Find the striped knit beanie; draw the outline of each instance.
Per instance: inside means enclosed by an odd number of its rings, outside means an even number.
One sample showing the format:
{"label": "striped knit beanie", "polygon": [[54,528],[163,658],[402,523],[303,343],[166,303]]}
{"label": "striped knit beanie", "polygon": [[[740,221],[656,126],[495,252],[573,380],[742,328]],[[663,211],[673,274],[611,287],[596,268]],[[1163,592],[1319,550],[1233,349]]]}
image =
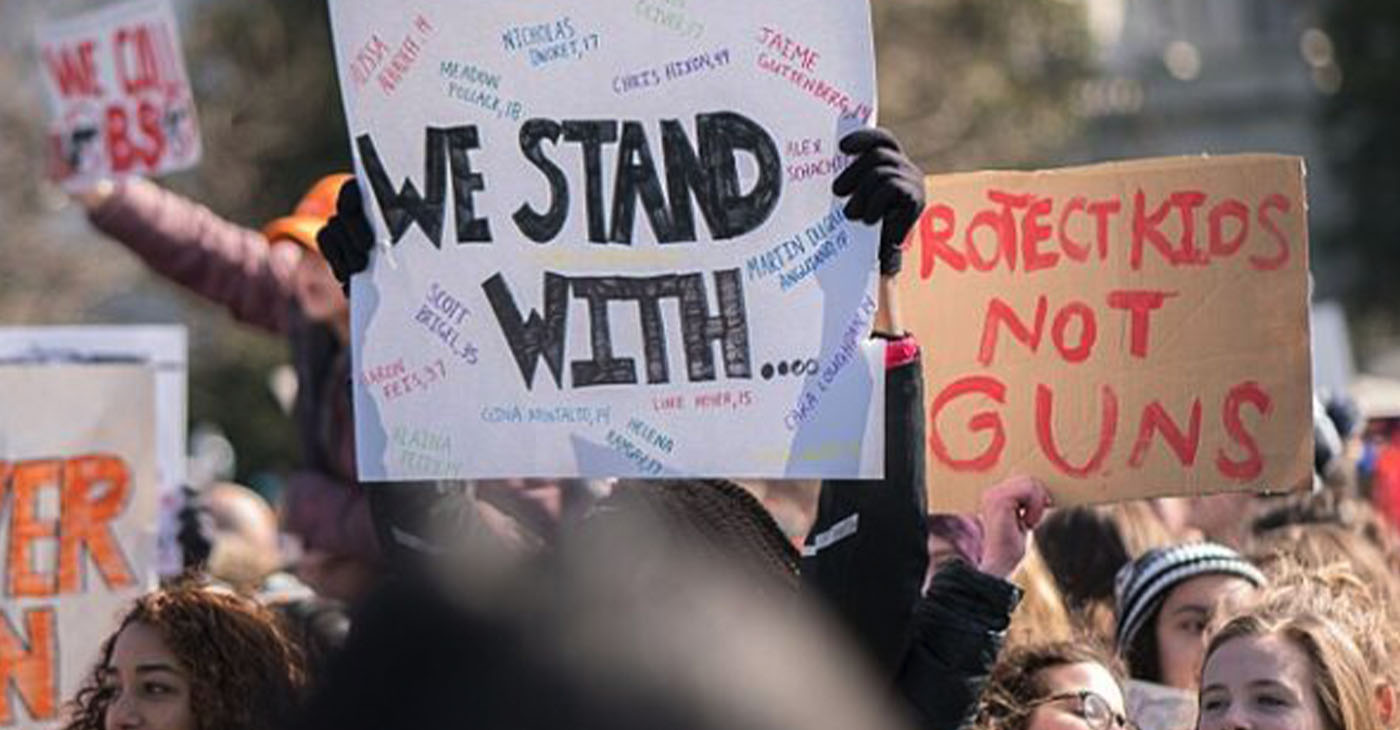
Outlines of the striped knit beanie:
{"label": "striped knit beanie", "polygon": [[1116,613],[1117,617],[1116,644],[1120,651],[1127,649],[1175,586],[1197,576],[1221,574],[1239,577],[1260,588],[1265,582],[1264,574],[1233,550],[1217,543],[1200,542],[1150,550],[1118,571],[1115,582]]}

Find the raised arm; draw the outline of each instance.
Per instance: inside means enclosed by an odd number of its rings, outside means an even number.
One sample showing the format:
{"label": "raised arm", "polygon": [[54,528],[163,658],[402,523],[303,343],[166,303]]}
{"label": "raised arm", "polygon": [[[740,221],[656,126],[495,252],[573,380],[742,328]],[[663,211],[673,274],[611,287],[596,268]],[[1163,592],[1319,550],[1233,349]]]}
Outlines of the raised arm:
{"label": "raised arm", "polygon": [[834,194],[849,197],[844,212],[849,219],[881,224],[880,265],[880,308],[875,318],[874,335],[886,341],[885,438],[885,479],[872,481],[829,480],[822,483],[817,519],[807,539],[802,568],[805,581],[838,617],[883,673],[893,677],[906,650],[908,625],[920,593],[927,562],[924,484],[924,424],[922,374],[917,343],[901,327],[893,296],[895,279],[901,267],[902,243],[923,208],[923,174],[901,151],[892,134],[878,128],[854,132],[841,140],[842,151],[857,157],[833,183]]}
{"label": "raised arm", "polygon": [[76,196],[88,209],[89,219],[95,227],[139,256],[150,268],[169,279],[222,306],[240,321],[278,333],[287,331],[290,308],[295,298],[294,273],[302,252],[297,245],[284,242],[271,246],[261,233],[230,223],[205,207],[144,180],[134,179],[115,184],[108,183]]}

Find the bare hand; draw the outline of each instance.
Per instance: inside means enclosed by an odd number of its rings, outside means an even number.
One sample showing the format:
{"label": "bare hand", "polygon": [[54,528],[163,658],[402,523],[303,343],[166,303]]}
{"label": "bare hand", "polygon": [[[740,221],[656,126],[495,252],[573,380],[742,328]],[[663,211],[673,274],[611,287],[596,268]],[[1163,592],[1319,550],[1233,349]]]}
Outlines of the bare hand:
{"label": "bare hand", "polygon": [[89,187],[73,192],[70,197],[89,211],[96,210],[110,198],[115,189],[115,185],[111,180],[103,179],[97,181]]}
{"label": "bare hand", "polygon": [[1012,476],[985,491],[982,496],[979,518],[983,529],[984,540],[983,553],[979,569],[983,572],[1005,579],[1016,569],[1025,554],[1028,534],[1041,520],[1051,503],[1051,498],[1044,484],[1032,477]]}

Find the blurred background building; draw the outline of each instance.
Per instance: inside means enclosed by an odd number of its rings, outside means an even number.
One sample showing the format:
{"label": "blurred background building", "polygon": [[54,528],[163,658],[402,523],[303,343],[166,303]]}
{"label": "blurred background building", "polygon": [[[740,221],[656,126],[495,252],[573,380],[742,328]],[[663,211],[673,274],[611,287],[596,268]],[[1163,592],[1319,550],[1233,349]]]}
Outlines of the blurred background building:
{"label": "blurred background building", "polygon": [[[1400,1],[1377,0],[873,0],[883,124],[895,130],[916,160],[930,172],[996,167],[1031,167],[1143,156],[1258,151],[1298,154],[1307,158],[1316,293],[1343,304],[1361,369],[1400,369],[1400,356],[1386,354],[1399,344],[1400,287],[1390,283],[1400,269],[1400,219],[1390,214],[1400,197]],[[237,449],[237,479],[247,481],[295,462],[294,441],[277,399],[286,395],[284,343],[232,323],[227,316],[152,276],[124,250],[93,235],[75,206],[42,179],[43,106],[33,51],[33,23],[44,17],[63,17],[100,4],[91,0],[0,0],[0,201],[0,322],[46,324],[81,322],[183,322],[191,327],[191,422],[215,425]],[[202,126],[206,152],[201,168],[160,181],[231,219],[253,227],[285,211],[310,183],[328,171],[349,169],[349,160],[323,1],[317,0],[175,0]]]}

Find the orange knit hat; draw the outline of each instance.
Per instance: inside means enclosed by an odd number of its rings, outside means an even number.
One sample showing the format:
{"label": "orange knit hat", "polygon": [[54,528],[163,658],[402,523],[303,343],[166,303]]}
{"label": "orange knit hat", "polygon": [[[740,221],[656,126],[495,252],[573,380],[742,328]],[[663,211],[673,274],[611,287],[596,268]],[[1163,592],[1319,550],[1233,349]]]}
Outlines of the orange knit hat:
{"label": "orange knit hat", "polygon": [[284,239],[292,240],[319,254],[316,235],[335,212],[340,189],[353,176],[341,173],[324,176],[312,186],[297,205],[292,215],[277,218],[265,226],[262,232],[269,242]]}

